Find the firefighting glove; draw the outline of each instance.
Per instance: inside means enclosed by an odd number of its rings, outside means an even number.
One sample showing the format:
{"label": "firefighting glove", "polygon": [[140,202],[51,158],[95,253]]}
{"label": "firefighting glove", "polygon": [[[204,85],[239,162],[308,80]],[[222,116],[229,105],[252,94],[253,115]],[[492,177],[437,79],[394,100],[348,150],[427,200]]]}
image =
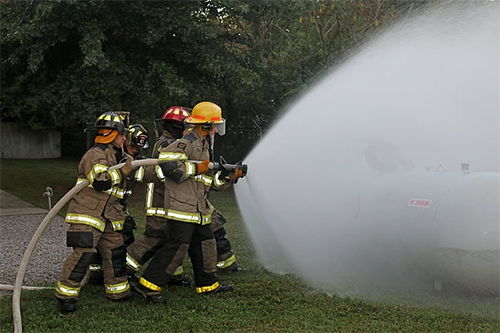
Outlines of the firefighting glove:
{"label": "firefighting glove", "polygon": [[209,160],[205,160],[200,163],[197,164],[197,175],[206,173],[209,169],[208,166],[210,162]]}
{"label": "firefighting glove", "polygon": [[136,223],[134,217],[127,215],[125,218],[123,227],[123,231],[132,231],[137,228],[136,225]]}
{"label": "firefighting glove", "polygon": [[124,166],[121,169],[122,173],[126,176],[127,176],[131,173],[133,169],[132,164],[132,158],[128,157],[125,162]]}
{"label": "firefighting glove", "polygon": [[229,180],[233,183],[237,183],[238,179],[244,177],[245,175],[245,173],[240,169],[235,169],[231,175],[229,176]]}

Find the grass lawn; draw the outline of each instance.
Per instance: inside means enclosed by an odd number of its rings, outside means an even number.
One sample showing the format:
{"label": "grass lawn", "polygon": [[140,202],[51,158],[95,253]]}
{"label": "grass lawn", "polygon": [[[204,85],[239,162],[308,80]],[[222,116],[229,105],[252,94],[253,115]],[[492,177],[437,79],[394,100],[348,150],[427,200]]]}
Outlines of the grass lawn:
{"label": "grass lawn", "polygon": [[[168,299],[167,305],[151,305],[138,298],[126,303],[114,303],[105,299],[102,287],[88,286],[83,289],[77,313],[61,317],[56,310],[54,297],[51,290],[31,292],[23,291],[21,304],[24,330],[30,332],[167,332],[177,331],[220,332],[228,331],[245,332],[313,332],[317,331],[358,332],[500,332],[498,319],[486,316],[458,313],[432,308],[415,308],[406,306],[381,304],[354,299],[331,296],[308,287],[293,276],[270,274],[255,262],[252,247],[246,235],[232,191],[215,193],[210,199],[229,221],[226,228],[239,262],[248,271],[232,274],[220,274],[221,282],[234,284],[235,292],[209,296],[196,295],[193,289],[172,286],[165,293]],[[43,208],[47,208],[47,199],[42,196],[46,186],[53,186],[55,195],[54,202],[74,185],[77,160],[1,160],[0,188]],[[0,299],[0,332],[12,331],[11,297],[5,296]],[[140,233],[144,228],[142,209],[143,187],[139,186],[130,201],[130,211],[137,217]]]}

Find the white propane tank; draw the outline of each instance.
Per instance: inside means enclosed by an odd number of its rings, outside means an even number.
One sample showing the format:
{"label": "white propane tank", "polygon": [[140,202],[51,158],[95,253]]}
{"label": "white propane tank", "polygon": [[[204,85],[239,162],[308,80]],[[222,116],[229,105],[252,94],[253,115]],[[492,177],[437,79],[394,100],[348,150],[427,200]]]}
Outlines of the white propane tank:
{"label": "white propane tank", "polygon": [[419,274],[435,281],[436,289],[451,287],[466,292],[481,294],[498,295],[500,283],[500,173],[488,172],[471,173],[467,171],[461,172],[429,172],[382,175],[367,186],[377,194],[367,197],[360,194],[360,206],[361,218],[373,221],[374,225],[382,223],[385,231],[391,230],[394,235],[386,235],[385,240],[398,237],[408,250],[406,259],[401,255],[402,261],[407,259],[407,264]]}

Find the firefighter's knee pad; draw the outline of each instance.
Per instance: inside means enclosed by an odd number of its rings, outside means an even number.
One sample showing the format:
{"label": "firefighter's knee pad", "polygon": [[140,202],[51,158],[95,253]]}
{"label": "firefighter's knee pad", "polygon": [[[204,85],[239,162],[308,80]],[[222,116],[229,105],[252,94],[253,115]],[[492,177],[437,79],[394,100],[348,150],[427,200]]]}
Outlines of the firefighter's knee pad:
{"label": "firefighter's knee pad", "polygon": [[214,238],[217,240],[217,239],[221,239],[225,238],[226,234],[225,228],[221,227],[220,229],[213,231]]}
{"label": "firefighter's knee pad", "polygon": [[215,231],[220,230],[220,228],[223,228],[224,224],[227,222],[223,216],[219,213],[217,212],[213,212],[211,218],[211,222],[210,226],[212,231],[215,233]]}
{"label": "firefighter's knee pad", "polygon": [[126,250],[125,246],[121,246],[112,250],[111,251],[111,259],[114,273],[114,277],[118,277],[125,276],[126,274],[126,269],[125,265],[126,259]]}
{"label": "firefighter's knee pad", "polygon": [[222,255],[223,256],[228,253],[231,253],[231,245],[229,241],[225,238],[221,239],[216,239],[216,246],[218,257],[219,259]]}
{"label": "firefighter's knee pad", "polygon": [[67,246],[70,247],[91,248],[94,248],[93,234],[89,231],[73,231],[69,230],[71,231],[67,231]]}
{"label": "firefighter's knee pad", "polygon": [[84,252],[71,272],[69,279],[76,282],[80,282],[84,279],[83,278],[87,271],[88,267],[90,264],[95,262],[97,254],[93,252]]}

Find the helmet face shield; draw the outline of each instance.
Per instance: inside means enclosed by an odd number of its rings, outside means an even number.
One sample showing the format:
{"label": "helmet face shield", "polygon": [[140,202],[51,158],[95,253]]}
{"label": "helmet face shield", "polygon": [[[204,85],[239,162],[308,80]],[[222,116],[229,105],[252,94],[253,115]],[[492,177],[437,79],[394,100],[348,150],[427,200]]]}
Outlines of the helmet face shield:
{"label": "helmet face shield", "polygon": [[225,119],[222,118],[222,121],[223,122],[214,124],[215,127],[218,134],[221,136],[225,135],[226,129],[226,123]]}
{"label": "helmet face shield", "polygon": [[148,136],[145,134],[141,134],[139,135],[138,135],[135,141],[136,141],[135,145],[141,149],[146,149],[149,147]]}
{"label": "helmet face shield", "polygon": [[139,150],[146,149],[149,145],[149,141],[148,143],[149,137],[147,131],[142,125],[138,124],[134,124],[129,126],[126,137],[129,145],[133,146]]}
{"label": "helmet face shield", "polygon": [[205,131],[210,131],[215,127],[215,132],[222,136],[226,131],[225,120],[222,116],[222,112],[221,108],[217,104],[210,102],[200,102],[192,109],[191,116],[186,118],[185,121],[187,124],[196,125],[201,125],[201,128]]}

